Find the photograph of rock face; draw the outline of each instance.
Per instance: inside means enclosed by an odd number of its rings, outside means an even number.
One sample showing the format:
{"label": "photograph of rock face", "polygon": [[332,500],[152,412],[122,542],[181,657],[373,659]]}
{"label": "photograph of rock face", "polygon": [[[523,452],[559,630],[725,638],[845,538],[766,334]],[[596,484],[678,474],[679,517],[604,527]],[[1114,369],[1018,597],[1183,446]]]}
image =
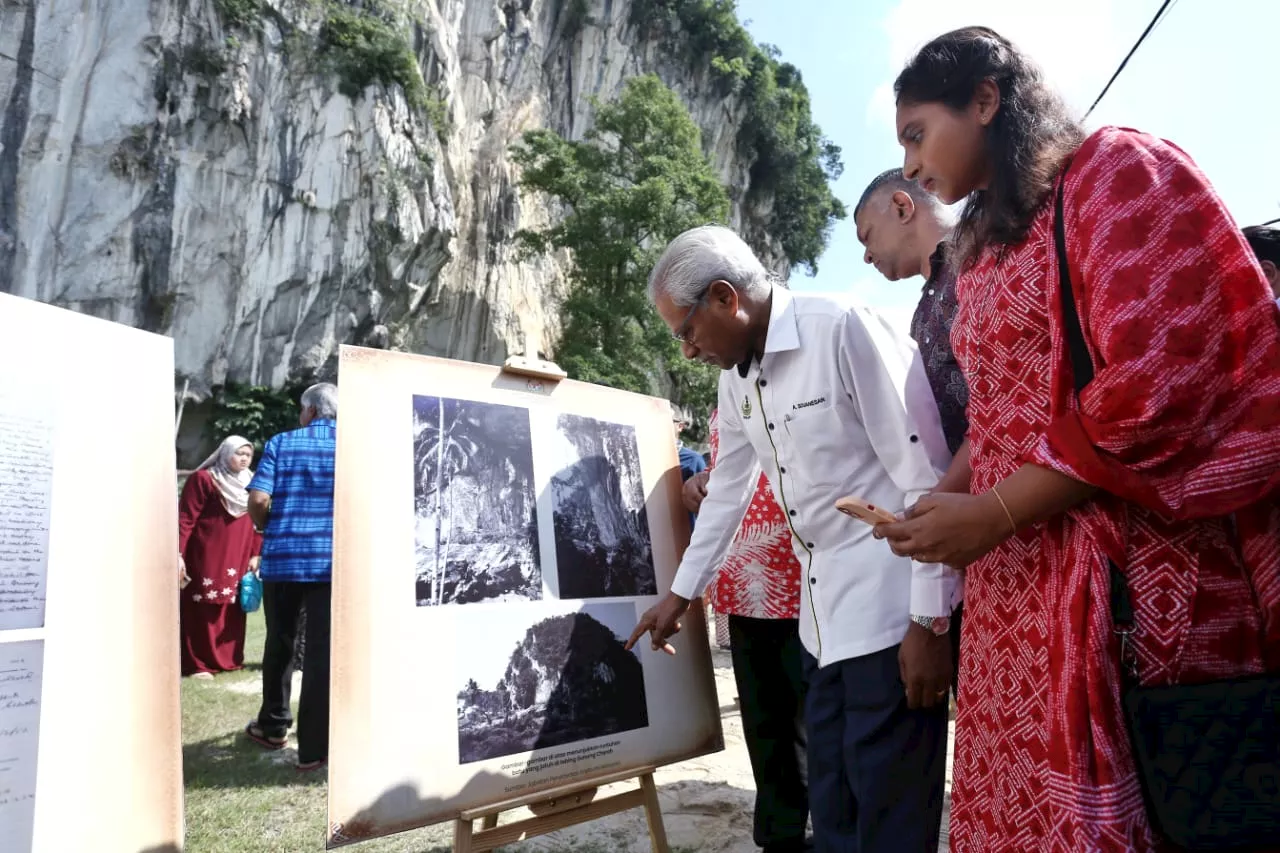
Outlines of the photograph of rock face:
{"label": "photograph of rock face", "polygon": [[483,608],[470,612],[460,624],[458,673],[462,674],[457,700],[459,761],[463,764],[644,728],[648,723],[643,668],[638,656],[622,647],[637,618],[632,603],[592,603],[572,612],[523,620],[513,608]]}
{"label": "photograph of rock face", "polygon": [[634,427],[571,414],[559,414],[553,436],[551,484],[559,596],[563,598],[591,598],[656,594],[657,587],[639,456]]}
{"label": "photograph of rock face", "polygon": [[542,599],[542,588],[529,416],[523,408],[448,398],[414,395],[413,402],[416,598],[418,606],[496,601]]}

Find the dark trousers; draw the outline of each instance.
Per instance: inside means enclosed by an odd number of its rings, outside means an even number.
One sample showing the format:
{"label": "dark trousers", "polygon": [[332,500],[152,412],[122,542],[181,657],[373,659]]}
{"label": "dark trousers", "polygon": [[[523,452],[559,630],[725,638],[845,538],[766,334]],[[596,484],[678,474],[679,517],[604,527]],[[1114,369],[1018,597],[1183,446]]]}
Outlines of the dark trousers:
{"label": "dark trousers", "polygon": [[803,654],[807,681],[806,721],[808,738],[809,794],[817,853],[931,853],[938,848],[943,800],[948,712],[944,703],[927,710],[908,710],[895,647],[820,667],[808,651]]}
{"label": "dark trousers", "polygon": [[728,620],[731,653],[746,744],[756,786],[753,839],[760,847],[782,847],[803,842],[808,818],[808,802],[805,737],[803,719],[805,693],[801,645],[797,619],[759,619],[729,614]]}
{"label": "dark trousers", "polygon": [[257,722],[267,737],[284,737],[293,722],[290,704],[296,639],[300,613],[305,605],[307,616],[305,623],[305,655],[297,724],[298,761],[304,763],[326,759],[328,751],[329,714],[330,610],[331,585],[327,583],[263,581],[263,603],[266,626],[266,636],[263,658],[263,699]]}

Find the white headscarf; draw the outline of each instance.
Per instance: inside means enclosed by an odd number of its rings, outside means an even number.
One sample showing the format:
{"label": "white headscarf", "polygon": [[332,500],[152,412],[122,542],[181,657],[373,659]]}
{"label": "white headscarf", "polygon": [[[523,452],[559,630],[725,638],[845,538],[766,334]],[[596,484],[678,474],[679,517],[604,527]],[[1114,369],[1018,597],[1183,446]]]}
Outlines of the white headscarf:
{"label": "white headscarf", "polygon": [[253,471],[247,468],[239,473],[232,472],[229,463],[234,454],[242,447],[253,446],[251,442],[237,434],[226,438],[216,450],[199,466],[197,470],[207,470],[220,492],[224,506],[229,514],[234,518],[239,518],[247,512],[247,487],[253,476]]}

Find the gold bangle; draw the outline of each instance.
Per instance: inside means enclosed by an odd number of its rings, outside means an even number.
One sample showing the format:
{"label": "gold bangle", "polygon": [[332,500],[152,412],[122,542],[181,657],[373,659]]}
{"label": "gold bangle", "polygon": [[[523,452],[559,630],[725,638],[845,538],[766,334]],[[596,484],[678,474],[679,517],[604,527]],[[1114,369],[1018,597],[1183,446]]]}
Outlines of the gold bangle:
{"label": "gold bangle", "polygon": [[1016,534],[1018,528],[1010,511],[1005,501],[998,491],[999,490],[993,485],[990,490],[995,496],[999,502],[1011,526],[1011,530],[1012,534]]}

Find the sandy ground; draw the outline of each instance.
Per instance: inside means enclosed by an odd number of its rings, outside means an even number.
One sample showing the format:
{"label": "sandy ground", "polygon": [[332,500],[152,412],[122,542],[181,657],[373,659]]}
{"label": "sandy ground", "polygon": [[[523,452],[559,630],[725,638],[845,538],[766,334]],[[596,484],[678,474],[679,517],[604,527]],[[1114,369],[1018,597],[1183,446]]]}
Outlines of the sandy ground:
{"label": "sandy ground", "polygon": [[[724,751],[659,769],[655,775],[669,843],[674,850],[682,849],[702,853],[758,853],[759,849],[751,839],[754,787],[743,736],[742,721],[735,703],[736,691],[729,654],[712,646],[725,741]],[[511,853],[547,853],[578,850],[605,853],[651,853],[643,811],[636,809],[502,848]],[[632,783],[601,788],[600,796],[636,787]],[[945,813],[940,852],[948,852]],[[947,796],[950,801],[950,741],[948,751]],[[529,816],[523,809],[502,822]]]}

